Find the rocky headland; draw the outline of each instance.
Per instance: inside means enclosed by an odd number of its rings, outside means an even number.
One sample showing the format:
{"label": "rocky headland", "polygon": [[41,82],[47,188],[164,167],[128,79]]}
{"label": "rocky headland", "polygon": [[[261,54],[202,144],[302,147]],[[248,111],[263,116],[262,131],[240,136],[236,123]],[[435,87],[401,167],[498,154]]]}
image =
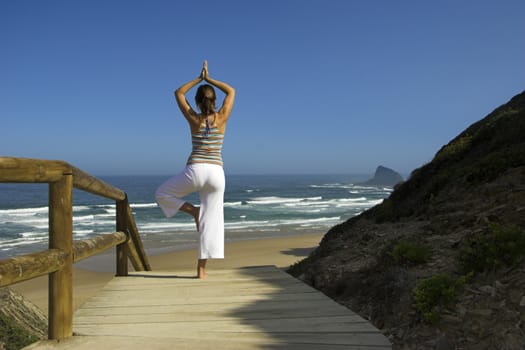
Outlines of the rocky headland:
{"label": "rocky headland", "polygon": [[408,180],[397,185],[390,196],[377,206],[330,229],[309,257],[291,267],[289,272],[369,320],[389,337],[395,349],[500,349],[525,350],[525,92],[516,96],[481,120],[475,123],[439,150],[431,162],[413,171]]}

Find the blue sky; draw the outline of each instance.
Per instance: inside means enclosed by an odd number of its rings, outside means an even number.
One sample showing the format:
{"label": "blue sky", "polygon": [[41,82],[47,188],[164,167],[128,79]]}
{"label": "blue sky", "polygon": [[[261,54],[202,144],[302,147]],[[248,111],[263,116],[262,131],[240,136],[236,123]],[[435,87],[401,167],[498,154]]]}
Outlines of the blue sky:
{"label": "blue sky", "polygon": [[[64,160],[95,175],[145,174],[174,174],[181,170],[191,149],[188,128],[176,105],[172,90],[199,74],[203,59],[208,59],[211,77],[228,82],[237,89],[236,103],[228,127],[223,155],[227,174],[353,173],[372,174],[377,165],[384,165],[405,174],[431,160],[436,151],[464,129],[525,89],[524,1],[453,1],[378,1],[334,0],[196,1],[54,1],[0,1],[0,114],[1,122],[0,155]],[[188,95],[193,102],[194,90]]]}

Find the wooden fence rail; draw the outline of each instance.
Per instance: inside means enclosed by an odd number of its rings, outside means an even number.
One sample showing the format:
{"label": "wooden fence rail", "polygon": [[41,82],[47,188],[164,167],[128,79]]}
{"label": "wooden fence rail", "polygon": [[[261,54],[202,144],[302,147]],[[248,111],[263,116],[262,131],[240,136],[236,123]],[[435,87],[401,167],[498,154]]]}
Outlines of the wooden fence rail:
{"label": "wooden fence rail", "polygon": [[[150,271],[151,268],[146,254],[125,192],[62,161],[6,157],[0,157],[0,182],[11,183],[49,183],[49,249],[0,261],[0,287],[48,274],[49,278],[48,339],[62,339],[72,336],[73,307],[72,290],[72,264],[116,246],[116,275],[125,277],[128,273],[128,259],[136,271]],[[75,188],[116,201],[116,232],[102,235],[89,239],[73,242],[73,214],[72,191]]]}

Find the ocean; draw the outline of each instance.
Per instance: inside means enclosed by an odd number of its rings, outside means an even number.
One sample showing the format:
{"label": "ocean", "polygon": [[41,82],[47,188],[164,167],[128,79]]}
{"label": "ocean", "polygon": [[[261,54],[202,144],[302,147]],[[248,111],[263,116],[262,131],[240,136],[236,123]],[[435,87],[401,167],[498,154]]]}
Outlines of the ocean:
{"label": "ocean", "polygon": [[[285,236],[326,231],[331,227],[346,220],[379,203],[391,194],[392,188],[357,185],[369,177],[353,175],[226,175],[225,210],[225,240],[230,241]],[[12,184],[0,183],[0,259],[46,249],[48,244],[48,184]],[[170,176],[102,176],[101,179],[127,193],[144,246],[147,251],[170,249],[174,250],[197,245],[197,236],[193,219],[180,211],[174,218],[166,219],[154,199],[155,189]],[[74,239],[83,239],[115,231],[115,202],[78,190],[73,191],[73,229]],[[191,203],[197,203],[198,196],[194,195],[187,198]]]}

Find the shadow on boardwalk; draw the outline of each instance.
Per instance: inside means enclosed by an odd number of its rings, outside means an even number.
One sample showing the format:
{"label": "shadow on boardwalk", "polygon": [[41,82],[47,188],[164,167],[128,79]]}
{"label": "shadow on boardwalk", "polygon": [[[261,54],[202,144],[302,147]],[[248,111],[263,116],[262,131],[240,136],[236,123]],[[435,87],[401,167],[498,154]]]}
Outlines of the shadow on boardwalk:
{"label": "shadow on boardwalk", "polygon": [[[238,269],[239,273],[249,279],[254,279],[259,286],[258,291],[264,296],[256,299],[246,305],[240,305],[228,315],[237,319],[243,324],[257,329],[271,339],[271,343],[262,345],[261,349],[388,349],[392,346],[385,337],[371,324],[350,310],[334,301],[318,291],[273,266],[260,266]],[[302,254],[302,252],[291,252],[291,254]]]}

